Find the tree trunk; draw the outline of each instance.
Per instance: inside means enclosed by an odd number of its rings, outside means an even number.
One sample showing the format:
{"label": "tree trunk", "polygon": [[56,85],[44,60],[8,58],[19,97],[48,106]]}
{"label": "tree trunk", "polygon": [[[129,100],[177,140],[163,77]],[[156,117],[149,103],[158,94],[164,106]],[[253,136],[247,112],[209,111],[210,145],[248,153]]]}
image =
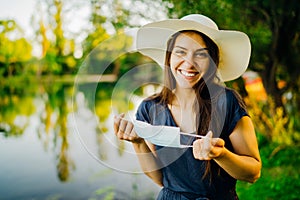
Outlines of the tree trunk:
{"label": "tree trunk", "polygon": [[281,107],[285,108],[283,106],[282,98],[282,94],[280,91],[276,78],[276,73],[279,66],[280,61],[279,60],[280,57],[278,49],[280,45],[280,21],[279,17],[275,11],[275,7],[274,2],[271,2],[271,9],[272,7],[270,14],[271,18],[270,19],[270,26],[272,33],[272,42],[270,46],[269,57],[268,61],[266,63],[265,69],[263,70],[262,75],[263,83],[267,93],[272,99],[275,105],[275,108]]}
{"label": "tree trunk", "polygon": [[283,105],[282,98],[282,94],[278,86],[276,79],[276,71],[278,63],[276,58],[275,60],[270,60],[270,62],[266,65],[265,69],[261,74],[263,82],[263,84],[265,88],[267,93],[271,98],[275,105],[275,108],[281,107],[285,107]]}

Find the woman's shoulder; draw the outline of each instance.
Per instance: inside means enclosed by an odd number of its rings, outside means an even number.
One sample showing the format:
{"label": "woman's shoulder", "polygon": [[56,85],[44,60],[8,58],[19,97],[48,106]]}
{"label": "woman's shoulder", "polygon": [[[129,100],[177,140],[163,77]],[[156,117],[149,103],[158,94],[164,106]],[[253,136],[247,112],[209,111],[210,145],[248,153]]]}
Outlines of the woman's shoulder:
{"label": "woman's shoulder", "polygon": [[241,100],[242,98],[240,94],[234,89],[227,87],[225,87],[226,95],[227,97],[233,99],[233,98]]}
{"label": "woman's shoulder", "polygon": [[148,111],[154,106],[158,104],[160,104],[160,100],[161,98],[157,95],[153,95],[148,97],[144,99],[143,99],[139,106],[139,110],[148,110]]}
{"label": "woman's shoulder", "polygon": [[142,101],[139,106],[136,113],[137,117],[137,119],[145,121],[149,123],[153,122],[154,117],[158,115],[160,112],[165,110],[165,106],[161,103],[161,98],[158,96],[154,95],[149,97],[148,97],[143,100]]}
{"label": "woman's shoulder", "polygon": [[238,92],[234,89],[230,88],[226,86],[222,86],[218,85],[217,87],[216,85],[216,91],[218,91],[214,93],[216,94],[215,96],[218,101],[223,100],[229,101],[229,102],[237,100],[238,101],[243,101],[242,98]]}
{"label": "woman's shoulder", "polygon": [[217,105],[216,104],[217,110],[217,117],[220,123],[224,125],[222,131],[222,135],[223,133],[226,137],[231,134],[238,121],[244,116],[248,116],[247,109],[242,97],[240,95],[237,91],[231,88],[225,87],[224,86],[224,91],[220,98],[218,98]]}
{"label": "woman's shoulder", "polygon": [[246,107],[245,103],[241,95],[235,90],[231,88],[226,88],[226,97],[227,103],[229,103],[230,105],[230,103],[234,104],[239,107],[244,108],[242,109],[247,110]]}
{"label": "woman's shoulder", "polygon": [[152,95],[143,99],[142,104],[146,105],[150,105],[159,104],[161,103],[161,96],[157,94],[153,94],[155,95]]}
{"label": "woman's shoulder", "polygon": [[228,112],[229,110],[233,110],[242,108],[243,110],[247,110],[243,99],[239,93],[235,90],[231,88],[223,86],[225,87],[219,88],[219,92],[215,101],[212,101],[213,106],[215,105],[219,109],[225,111],[223,112]]}

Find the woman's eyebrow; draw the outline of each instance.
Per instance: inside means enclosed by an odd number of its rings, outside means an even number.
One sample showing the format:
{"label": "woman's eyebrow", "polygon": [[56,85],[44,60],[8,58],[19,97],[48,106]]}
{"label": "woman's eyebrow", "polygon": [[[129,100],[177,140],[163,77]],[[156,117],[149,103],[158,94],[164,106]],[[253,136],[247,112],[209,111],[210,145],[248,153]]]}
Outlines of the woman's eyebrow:
{"label": "woman's eyebrow", "polygon": [[176,46],[173,48],[178,48],[186,50],[188,49],[181,46]]}
{"label": "woman's eyebrow", "polygon": [[[196,50],[197,52],[200,51],[208,50],[208,48],[204,47],[206,48],[201,48]],[[185,50],[187,50],[187,48],[180,46],[176,46],[173,48],[179,48]]]}
{"label": "woman's eyebrow", "polygon": [[208,50],[207,51],[210,49],[206,48],[201,48],[197,50],[196,51],[196,52]]}

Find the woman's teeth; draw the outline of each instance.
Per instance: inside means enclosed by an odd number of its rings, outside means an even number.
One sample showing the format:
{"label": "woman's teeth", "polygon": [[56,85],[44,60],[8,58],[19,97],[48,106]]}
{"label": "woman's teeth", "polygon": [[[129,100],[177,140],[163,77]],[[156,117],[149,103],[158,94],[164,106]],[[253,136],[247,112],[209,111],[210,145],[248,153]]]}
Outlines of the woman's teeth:
{"label": "woman's teeth", "polygon": [[180,70],[181,74],[185,75],[183,76],[191,77],[196,76],[197,72],[188,72],[181,70],[181,72]]}

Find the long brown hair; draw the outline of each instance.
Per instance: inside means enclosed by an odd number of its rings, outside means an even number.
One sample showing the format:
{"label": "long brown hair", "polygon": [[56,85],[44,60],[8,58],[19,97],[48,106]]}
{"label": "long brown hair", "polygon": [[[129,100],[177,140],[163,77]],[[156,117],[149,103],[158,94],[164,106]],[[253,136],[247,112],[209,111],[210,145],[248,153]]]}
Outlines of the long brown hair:
{"label": "long brown hair", "polygon": [[[212,100],[217,96],[219,88],[215,82],[216,79],[218,79],[216,75],[217,67],[219,63],[219,51],[218,47],[209,37],[202,33],[194,30],[185,30],[177,32],[170,37],[167,44],[167,49],[165,58],[164,77],[164,86],[162,90],[159,94],[155,95],[155,97],[159,97],[161,103],[166,105],[172,103],[174,96],[172,91],[176,86],[176,81],[171,71],[170,64],[170,59],[177,37],[181,34],[189,32],[192,32],[200,35],[205,43],[207,47],[210,58],[210,64],[208,70],[205,74],[193,87],[195,91],[196,95],[196,99],[194,105],[194,109],[197,114],[196,117],[196,133],[199,135],[206,135],[208,131],[212,128],[211,121],[214,106],[212,106]],[[203,178],[209,174],[210,174],[210,162],[206,160],[206,169]]]}

